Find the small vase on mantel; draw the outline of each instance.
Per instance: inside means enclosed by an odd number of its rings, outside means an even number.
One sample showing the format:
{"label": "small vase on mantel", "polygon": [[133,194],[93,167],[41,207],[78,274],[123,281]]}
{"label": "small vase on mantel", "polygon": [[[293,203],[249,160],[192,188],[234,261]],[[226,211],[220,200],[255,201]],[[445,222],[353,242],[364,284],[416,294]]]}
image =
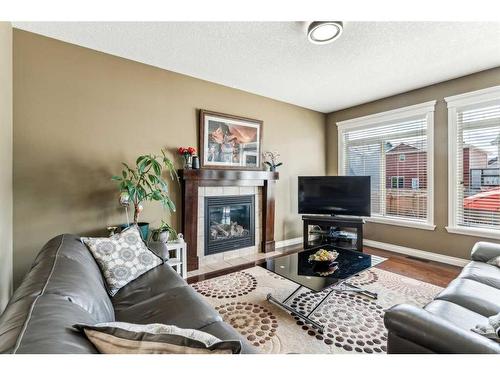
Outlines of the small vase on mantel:
{"label": "small vase on mantel", "polygon": [[184,154],[184,159],[185,163],[184,165],[184,169],[191,169],[192,167],[192,155],[188,154]]}
{"label": "small vase on mantel", "polygon": [[200,161],[198,156],[197,155],[193,155],[192,158],[192,169],[200,169]]}
{"label": "small vase on mantel", "polygon": [[177,151],[179,155],[183,156],[184,160],[184,169],[191,169],[192,167],[192,161],[193,157],[196,153],[196,149],[193,147],[179,147]]}

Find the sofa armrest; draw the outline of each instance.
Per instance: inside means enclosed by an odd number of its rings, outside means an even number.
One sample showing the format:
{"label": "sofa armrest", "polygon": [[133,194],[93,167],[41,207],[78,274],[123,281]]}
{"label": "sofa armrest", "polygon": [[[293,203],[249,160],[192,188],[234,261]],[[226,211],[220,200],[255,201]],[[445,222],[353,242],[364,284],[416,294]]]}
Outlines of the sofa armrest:
{"label": "sofa armrest", "polygon": [[482,241],[476,243],[473,247],[471,253],[471,259],[475,261],[487,262],[491,259],[500,256],[500,244],[490,242],[486,242]]}
{"label": "sofa armrest", "polygon": [[[493,341],[471,331],[463,329],[449,322],[444,319],[425,310],[411,305],[401,304],[393,307],[386,311],[384,318],[384,322],[386,327],[391,333],[436,353],[465,354],[475,354],[500,353],[500,344],[493,342]],[[389,354],[391,351],[389,346]]]}
{"label": "sofa armrest", "polygon": [[152,241],[147,244],[148,248],[152,251],[158,256],[164,260],[162,261],[167,261],[169,258],[169,252],[166,244],[162,242]]}

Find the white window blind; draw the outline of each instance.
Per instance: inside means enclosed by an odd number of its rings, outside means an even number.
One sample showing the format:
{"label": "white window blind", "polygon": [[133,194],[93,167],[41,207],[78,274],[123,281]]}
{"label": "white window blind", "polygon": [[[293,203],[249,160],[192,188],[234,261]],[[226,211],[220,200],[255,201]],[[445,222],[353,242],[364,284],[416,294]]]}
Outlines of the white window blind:
{"label": "white window blind", "polygon": [[455,152],[452,156],[455,160],[453,173],[454,177],[452,182],[455,186],[454,193],[456,201],[454,222],[456,226],[500,230],[500,175],[499,171],[500,139],[500,100],[457,107],[454,112],[456,127],[454,134]]}
{"label": "white window blind", "polygon": [[375,115],[372,121],[371,116],[339,123],[339,175],[371,176],[371,202],[372,216],[400,221],[427,223],[432,224],[432,139],[432,133],[434,102],[421,104],[416,110],[414,106]]}

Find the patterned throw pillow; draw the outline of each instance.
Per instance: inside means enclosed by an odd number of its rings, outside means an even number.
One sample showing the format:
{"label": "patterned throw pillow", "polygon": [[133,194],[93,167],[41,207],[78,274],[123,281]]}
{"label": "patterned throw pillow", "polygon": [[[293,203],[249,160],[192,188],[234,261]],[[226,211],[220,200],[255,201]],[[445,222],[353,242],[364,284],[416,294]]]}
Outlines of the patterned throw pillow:
{"label": "patterned throw pillow", "polygon": [[492,340],[500,343],[500,313],[495,315],[488,318],[488,323],[483,325],[478,325],[471,330],[479,334]]}
{"label": "patterned throw pillow", "polygon": [[87,337],[101,353],[110,354],[237,354],[241,352],[241,341],[223,341],[207,333],[192,329],[183,329],[172,325],[156,324],[143,325],[121,322],[111,322],[107,323],[101,323],[94,326],[82,325],[74,326],[83,331]]}
{"label": "patterned throw pillow", "polygon": [[491,259],[486,263],[493,265],[498,266],[496,267],[500,267],[500,256],[498,256],[496,257]]}
{"label": "patterned throw pillow", "polygon": [[113,296],[124,286],[141,275],[164,262],[153,252],[147,248],[143,241],[139,230],[137,226],[131,226],[120,233],[107,238],[100,238],[82,237],[81,240],[88,248],[96,260],[100,268],[108,287],[109,294]]}

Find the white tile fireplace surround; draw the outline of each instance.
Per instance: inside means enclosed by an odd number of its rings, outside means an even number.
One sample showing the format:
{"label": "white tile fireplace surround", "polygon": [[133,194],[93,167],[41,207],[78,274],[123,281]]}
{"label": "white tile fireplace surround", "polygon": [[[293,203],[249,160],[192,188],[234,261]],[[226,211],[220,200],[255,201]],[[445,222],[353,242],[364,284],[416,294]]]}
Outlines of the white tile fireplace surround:
{"label": "white tile fireplace surround", "polygon": [[[262,224],[261,220],[262,214],[262,189],[257,186],[217,186],[213,187],[198,187],[198,209],[197,232],[197,252],[200,268],[204,268],[208,266],[216,266],[221,263],[230,263],[234,260],[253,256],[261,252],[262,228]],[[205,197],[241,196],[239,195],[251,195],[255,196],[254,214],[255,222],[255,245],[253,246],[209,255],[205,255],[205,233],[204,229],[205,223]]]}

